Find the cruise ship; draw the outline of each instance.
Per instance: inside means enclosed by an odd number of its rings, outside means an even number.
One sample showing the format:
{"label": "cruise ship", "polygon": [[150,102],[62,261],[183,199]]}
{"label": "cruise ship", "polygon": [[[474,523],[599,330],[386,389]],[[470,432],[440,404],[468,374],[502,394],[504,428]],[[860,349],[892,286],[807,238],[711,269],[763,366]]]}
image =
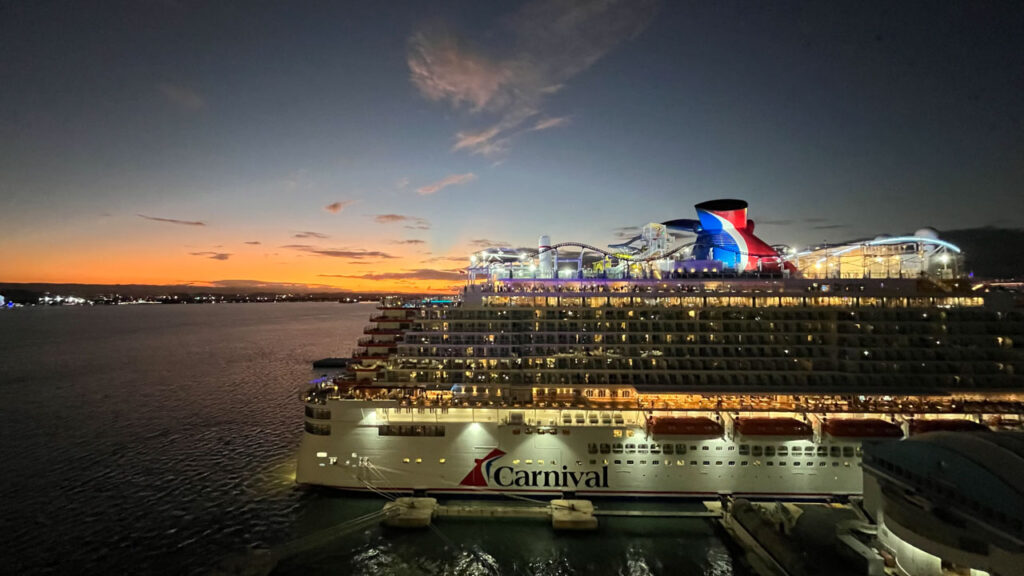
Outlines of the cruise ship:
{"label": "cruise ship", "polygon": [[977,430],[1020,427],[1024,404],[1022,349],[1024,342],[1024,303],[1017,294],[974,281],[962,272],[962,251],[927,228],[906,236],[883,236],[799,251],[767,244],[756,235],[743,200],[715,200],[696,205],[697,218],[647,224],[635,238],[601,248],[574,242],[555,244],[541,235],[537,249],[492,248],[471,255],[461,295],[448,301],[383,302],[365,330],[348,376],[319,383],[305,393],[305,429],[298,458],[297,482],[377,493],[707,498],[728,495],[762,498],[841,498],[862,493],[861,448],[867,442],[898,439],[933,430]]}

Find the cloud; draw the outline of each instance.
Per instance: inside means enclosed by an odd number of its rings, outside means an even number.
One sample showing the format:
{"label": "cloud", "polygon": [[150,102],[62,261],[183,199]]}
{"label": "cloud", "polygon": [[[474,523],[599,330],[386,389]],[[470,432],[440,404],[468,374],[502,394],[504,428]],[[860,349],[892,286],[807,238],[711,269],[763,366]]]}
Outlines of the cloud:
{"label": "cloud", "polygon": [[461,185],[472,181],[476,179],[475,173],[465,173],[463,174],[452,174],[447,176],[441,180],[431,184],[421,187],[416,190],[419,195],[430,195],[450,186]]}
{"label": "cloud", "polygon": [[569,123],[570,118],[566,116],[564,117],[555,117],[538,120],[530,130],[531,131],[540,131],[563,126]]}
{"label": "cloud", "polygon": [[250,245],[261,245],[261,242],[259,241],[246,241],[243,243]]}
{"label": "cloud", "polygon": [[301,231],[294,234],[293,237],[302,239],[307,238],[326,239],[331,237],[325,234],[309,231]]}
{"label": "cloud", "polygon": [[148,216],[141,214],[136,215],[147,220],[189,226],[206,226],[206,223],[202,221],[191,221],[159,217]]}
{"label": "cloud", "polygon": [[376,281],[385,280],[462,280],[466,277],[462,273],[453,271],[430,269],[417,269],[403,272],[373,273],[359,275],[338,275],[322,274],[319,277],[342,278],[372,280]]}
{"label": "cloud", "polygon": [[311,289],[326,290],[337,290],[337,288],[329,285],[319,284],[291,283],[275,282],[245,279],[227,279],[201,283],[220,288],[247,289],[264,289],[270,291],[280,291],[284,292],[297,291],[306,291]]}
{"label": "cloud", "polygon": [[232,254],[228,253],[222,253],[207,251],[202,252],[191,252],[190,255],[195,256],[200,256],[207,257],[210,259],[223,261],[229,259]]}
{"label": "cloud", "polygon": [[347,258],[356,260],[368,258],[373,259],[394,259],[398,257],[379,251],[369,251],[361,249],[325,249],[308,245],[300,245],[294,244],[281,246],[285,248],[305,252],[321,256],[337,258]]}
{"label": "cloud", "polygon": [[818,230],[827,230],[848,228],[850,226],[843,224],[824,224],[822,225],[817,225],[812,227],[813,229]]}
{"label": "cloud", "polygon": [[445,262],[451,262],[466,263],[468,260],[468,256],[439,256],[430,258],[421,261],[422,263]]}
{"label": "cloud", "polygon": [[355,203],[355,200],[346,200],[342,201],[338,201],[324,206],[324,210],[333,213],[338,213],[342,211],[347,207]]}
{"label": "cloud", "polygon": [[426,244],[425,240],[413,239],[409,239],[407,240],[400,240],[392,241],[393,244],[410,245],[419,245]]}
{"label": "cloud", "polygon": [[613,236],[619,239],[623,239],[624,240],[633,238],[641,233],[641,229],[639,226],[629,226],[625,227],[621,227],[615,228],[613,232]]}
{"label": "cloud", "polygon": [[501,29],[483,31],[482,37],[499,39],[492,44],[507,47],[502,51],[487,52],[484,48],[470,44],[445,27],[424,28],[411,36],[408,42],[407,61],[411,81],[423,97],[431,101],[446,102],[450,107],[490,118],[490,125],[474,130],[458,131],[453,150],[467,150],[472,154],[493,155],[505,152],[512,138],[523,131],[542,130],[563,125],[569,120],[565,117],[541,119],[525,130],[522,125],[540,112],[547,96],[563,89],[568,81],[590,67],[620,43],[640,33],[652,19],[656,5],[655,0],[610,0],[589,3],[535,0],[504,20]]}
{"label": "cloud", "polygon": [[400,190],[404,190],[409,186],[410,182],[410,178],[406,177],[403,177],[396,182],[395,187]]}
{"label": "cloud", "polygon": [[169,83],[162,83],[157,86],[164,97],[171,103],[183,109],[190,111],[196,111],[204,109],[206,105],[205,99],[196,91],[190,88],[181,85]]}
{"label": "cloud", "polygon": [[475,239],[468,242],[471,246],[483,249],[494,247],[506,247],[510,246],[510,242],[500,241],[496,241],[488,239]]}
{"label": "cloud", "polygon": [[380,214],[374,216],[374,221],[380,224],[401,223],[406,223],[405,228],[415,230],[429,230],[431,226],[430,222],[426,219],[398,214]]}

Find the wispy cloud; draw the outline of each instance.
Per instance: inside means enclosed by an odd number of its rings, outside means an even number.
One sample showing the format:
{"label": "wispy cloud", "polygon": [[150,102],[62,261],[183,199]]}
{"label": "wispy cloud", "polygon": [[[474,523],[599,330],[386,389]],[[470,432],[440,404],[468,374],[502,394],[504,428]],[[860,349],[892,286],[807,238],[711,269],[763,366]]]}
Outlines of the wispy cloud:
{"label": "wispy cloud", "polygon": [[817,225],[812,227],[813,229],[820,230],[827,230],[848,228],[850,226],[843,224],[825,224],[823,225]]}
{"label": "wispy cloud", "polygon": [[324,210],[333,213],[338,213],[342,211],[347,207],[352,205],[357,201],[353,200],[345,200],[343,201],[338,201],[324,206]]}
{"label": "wispy cloud", "polygon": [[137,216],[148,220],[166,223],[189,226],[206,226],[206,223],[202,221],[192,221],[168,218],[160,217],[155,217],[142,214],[137,214]]}
{"label": "wispy cloud", "polygon": [[408,239],[406,240],[398,240],[392,241],[393,244],[406,245],[422,245],[427,243],[423,240],[415,239]]}
{"label": "wispy cloud", "polygon": [[472,181],[476,179],[475,173],[465,173],[463,174],[455,174],[449,175],[437,182],[418,188],[417,193],[421,195],[431,195],[449,186],[461,185]]}
{"label": "wispy cloud", "polygon": [[210,259],[223,261],[229,259],[232,254],[228,253],[222,253],[207,251],[202,252],[191,252],[190,255],[195,256],[199,256],[206,257]]}
{"label": "wispy cloud", "polygon": [[417,269],[403,272],[372,273],[359,275],[325,274],[318,275],[322,277],[373,280],[459,280],[466,278],[462,273],[455,271],[428,269]]}
{"label": "wispy cloud", "polygon": [[338,289],[330,285],[316,284],[290,283],[243,279],[228,279],[203,282],[201,284],[222,288],[247,289],[263,289],[271,291],[293,291],[295,290],[304,291],[312,289],[325,290],[336,290]]}
{"label": "wispy cloud", "polygon": [[245,244],[252,245],[261,245],[261,242],[259,241],[246,241]]}
{"label": "wispy cloud", "polygon": [[423,263],[446,262],[451,262],[464,263],[468,262],[468,256],[439,256],[430,258],[420,261]]}
{"label": "wispy cloud", "polygon": [[163,96],[171,103],[179,107],[189,111],[196,111],[204,109],[206,105],[205,99],[195,90],[182,85],[170,83],[161,83],[157,87]]}
{"label": "wispy cloud", "polygon": [[394,259],[398,257],[381,251],[371,251],[360,249],[328,249],[307,245],[292,244],[294,245],[285,245],[281,247],[308,253],[320,256],[336,258],[346,258],[355,260],[366,259]]}
{"label": "wispy cloud", "polygon": [[615,228],[612,235],[619,239],[628,239],[632,238],[636,236],[641,233],[641,228],[637,226],[629,226],[623,227]]}
{"label": "wispy cloud", "polygon": [[473,46],[445,27],[424,28],[409,38],[407,58],[411,81],[423,97],[491,119],[489,126],[457,132],[453,149],[468,151],[473,154],[496,155],[506,150],[511,139],[523,131],[543,130],[566,124],[567,118],[543,119],[524,129],[524,122],[540,113],[547,96],[563,89],[568,81],[591,66],[621,42],[641,32],[652,19],[655,9],[655,0],[611,0],[589,3],[537,0],[523,6],[517,13],[504,20],[504,29],[484,31],[486,37],[508,38],[501,44],[513,49],[489,51]]}
{"label": "wispy cloud", "polygon": [[405,228],[415,230],[426,230],[430,229],[431,225],[429,221],[423,218],[416,217],[398,214],[380,214],[374,216],[374,221],[380,224],[405,223]]}
{"label": "wispy cloud", "polygon": [[538,120],[530,130],[533,131],[540,131],[563,126],[568,124],[570,122],[570,118],[566,116],[562,117],[555,117]]}
{"label": "wispy cloud", "polygon": [[396,182],[395,187],[399,190],[404,190],[409,186],[410,182],[410,178],[406,177],[402,177]]}
{"label": "wispy cloud", "polygon": [[310,238],[321,239],[326,239],[331,237],[325,234],[311,231],[301,231],[295,233],[292,237],[302,239]]}
{"label": "wispy cloud", "polygon": [[496,241],[488,239],[474,239],[468,243],[472,246],[477,248],[484,249],[494,247],[505,247],[510,246],[510,243],[503,241]]}

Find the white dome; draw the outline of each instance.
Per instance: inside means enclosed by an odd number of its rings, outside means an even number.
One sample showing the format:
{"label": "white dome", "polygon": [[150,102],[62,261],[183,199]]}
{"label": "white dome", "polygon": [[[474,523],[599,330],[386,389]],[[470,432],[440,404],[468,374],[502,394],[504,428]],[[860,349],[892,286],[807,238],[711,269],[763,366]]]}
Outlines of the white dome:
{"label": "white dome", "polygon": [[938,239],[939,237],[938,232],[933,228],[929,227],[925,227],[916,231],[914,234],[915,237],[934,239]]}

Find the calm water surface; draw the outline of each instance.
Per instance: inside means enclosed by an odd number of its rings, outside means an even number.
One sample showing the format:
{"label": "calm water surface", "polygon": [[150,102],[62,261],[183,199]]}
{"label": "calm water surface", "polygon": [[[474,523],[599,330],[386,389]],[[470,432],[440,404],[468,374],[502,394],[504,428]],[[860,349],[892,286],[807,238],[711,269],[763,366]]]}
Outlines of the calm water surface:
{"label": "calm water surface", "polygon": [[[203,574],[252,547],[276,547],[381,508],[381,501],[294,485],[294,457],[302,431],[302,406],[298,396],[315,374],[309,364],[319,357],[347,355],[374,307],[367,304],[311,303],[20,309],[0,312],[0,528],[4,536],[0,573]],[[597,534],[559,536],[537,521],[440,521],[435,530],[393,533],[375,525],[332,539],[328,545],[280,563],[278,574],[634,574],[746,574],[704,520],[604,519]]]}

